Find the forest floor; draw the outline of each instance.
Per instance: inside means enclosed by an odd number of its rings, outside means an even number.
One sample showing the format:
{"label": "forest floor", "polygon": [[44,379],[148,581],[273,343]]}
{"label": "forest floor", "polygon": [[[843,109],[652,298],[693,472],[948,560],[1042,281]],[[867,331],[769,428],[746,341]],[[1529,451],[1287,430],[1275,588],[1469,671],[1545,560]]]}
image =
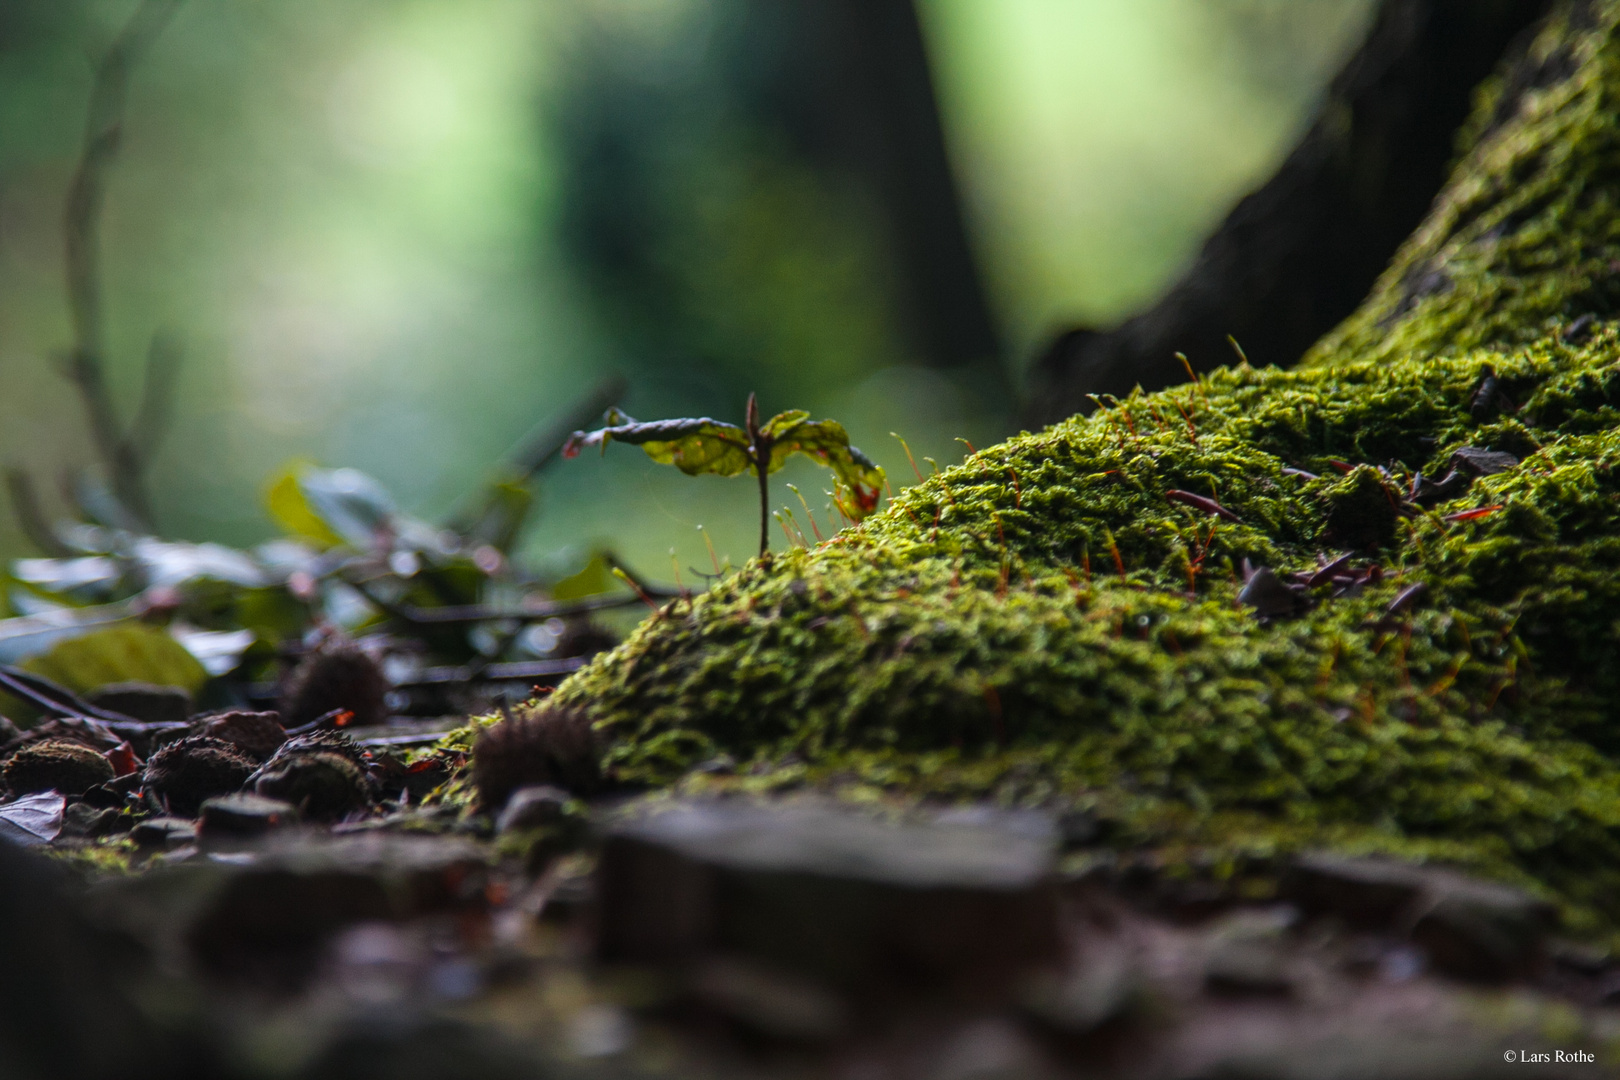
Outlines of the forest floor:
{"label": "forest floor", "polygon": [[[0,930],[20,984],[36,986],[57,1017],[32,1033],[42,1075],[381,1077],[445,1076],[1354,1077],[1600,1076],[1620,1064],[1620,960],[1558,936],[1549,907],[1514,889],[1431,866],[1319,854],[1292,855],[1238,877],[1219,866],[1173,868],[1110,844],[1106,824],[1082,814],[888,802],[833,788],[744,795],[737,777],[698,774],[673,792],[583,802],[556,788],[522,788],[495,818],[454,794],[468,728],[441,738],[438,799],[384,779],[400,741],[433,737],[420,723],[408,733],[382,728],[321,736],[322,753],[352,755],[377,782],[368,805],[326,823],[303,821],[291,805],[250,793],[213,797],[190,812],[96,808],[98,796],[37,795],[10,803],[8,834],[70,869],[52,880],[13,842],[0,851],[17,887]],[[66,938],[83,947],[52,950],[31,973],[25,940]]]}

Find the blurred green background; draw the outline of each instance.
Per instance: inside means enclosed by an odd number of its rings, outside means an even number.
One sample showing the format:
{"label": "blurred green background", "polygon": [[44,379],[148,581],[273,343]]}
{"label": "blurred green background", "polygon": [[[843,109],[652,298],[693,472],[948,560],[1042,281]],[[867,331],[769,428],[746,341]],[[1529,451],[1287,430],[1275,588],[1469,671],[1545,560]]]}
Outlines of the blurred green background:
{"label": "blurred green background", "polygon": [[[104,232],[111,375],[118,400],[132,409],[148,338],[165,326],[187,343],[173,426],[150,475],[159,527],[167,536],[248,544],[273,532],[260,502],[264,478],[293,455],[373,473],[419,515],[439,517],[534,425],[564,410],[610,372],[630,380],[624,408],[641,419],[697,413],[738,421],[749,390],[768,412],[797,407],[839,419],[900,486],[913,478],[891,430],[942,464],[1008,433],[1019,371],[1052,331],[1076,321],[1105,325],[1152,301],[1234,201],[1267,176],[1298,134],[1325,83],[1366,25],[1371,0],[917,0],[917,14],[986,318],[952,303],[921,313],[908,290],[925,259],[901,250],[893,223],[907,193],[875,187],[864,163],[883,158],[884,142],[842,137],[862,126],[865,105],[820,64],[832,44],[809,45],[816,8],[767,0],[201,0],[184,5],[132,82],[123,155],[113,174]],[[79,150],[93,63],[133,8],[133,0],[0,0],[0,461],[32,470],[57,513],[56,477],[92,460],[81,405],[57,371],[70,338],[62,282],[62,201]],[[605,456],[555,464],[544,476],[528,550],[537,558],[606,541],[653,576],[709,562],[697,524],[737,563],[752,554],[757,527],[751,483],[682,477],[618,446]],[[9,514],[0,516],[0,556],[30,553]],[[805,464],[784,473],[811,497],[828,482]]]}

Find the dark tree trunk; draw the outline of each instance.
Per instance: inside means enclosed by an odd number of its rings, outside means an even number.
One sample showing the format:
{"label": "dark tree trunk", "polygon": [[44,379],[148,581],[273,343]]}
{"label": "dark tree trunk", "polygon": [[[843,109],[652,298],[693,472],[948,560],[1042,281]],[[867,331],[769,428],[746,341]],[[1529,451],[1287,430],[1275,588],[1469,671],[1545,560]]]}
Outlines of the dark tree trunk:
{"label": "dark tree trunk", "polygon": [[1351,314],[1439,193],[1456,150],[1455,134],[1469,114],[1475,88],[1548,8],[1545,0],[1384,0],[1366,42],[1334,81],[1313,125],[1270,181],[1240,202],[1206,244],[1190,269],[1156,306],[1108,332],[1074,328],[1054,341],[1033,372],[1026,411],[1029,421],[1043,424],[1091,407],[1087,394],[1125,394],[1138,384],[1148,391],[1183,381],[1187,373],[1175,353],[1185,353],[1195,370],[1208,370],[1235,360],[1228,336],[1236,340],[1254,364],[1292,365],[1323,334]]}
{"label": "dark tree trunk", "polygon": [[797,78],[810,93],[802,119],[829,161],[861,175],[882,204],[902,277],[907,319],[921,357],[930,365],[950,367],[996,360],[1001,349],[966,228],[958,191],[948,157],[921,28],[912,0],[796,0],[789,21],[800,22],[805,31]]}

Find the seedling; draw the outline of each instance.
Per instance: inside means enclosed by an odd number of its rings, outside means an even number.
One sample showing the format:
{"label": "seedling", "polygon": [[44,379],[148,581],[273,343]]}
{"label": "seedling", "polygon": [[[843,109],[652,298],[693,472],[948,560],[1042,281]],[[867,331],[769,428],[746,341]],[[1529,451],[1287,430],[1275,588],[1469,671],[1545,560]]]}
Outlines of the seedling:
{"label": "seedling", "polygon": [[832,420],[810,421],[808,412],[798,410],[779,413],[761,426],[755,394],[749,395],[745,427],[705,418],[688,418],[639,423],[615,408],[607,411],[607,426],[591,432],[576,431],[564,447],[564,457],[574,458],[584,446],[605,446],[611,440],[640,446],[656,462],[674,465],[688,475],[708,474],[733,476],[752,471],[758,478],[760,505],[760,555],[769,551],[768,524],[769,520],[768,475],[779,470],[792,454],[801,452],[831,469],[835,478],[834,499],[842,514],[857,523],[876,508],[884,478],[883,470],[850,443],[842,425]]}

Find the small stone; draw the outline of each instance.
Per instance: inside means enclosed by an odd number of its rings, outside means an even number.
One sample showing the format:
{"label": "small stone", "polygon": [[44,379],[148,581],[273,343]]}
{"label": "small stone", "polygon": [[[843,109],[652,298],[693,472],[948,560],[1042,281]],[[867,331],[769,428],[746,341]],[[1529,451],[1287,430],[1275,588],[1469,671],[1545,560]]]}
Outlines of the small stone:
{"label": "small stone", "polygon": [[185,944],[205,975],[263,989],[293,989],[315,976],[326,945],[345,927],[367,922],[395,922],[439,914],[473,917],[487,913],[488,868],[482,851],[473,843],[449,838],[370,833],[333,838],[284,830],[265,838],[251,864],[211,864],[207,872],[223,879],[183,935]]}
{"label": "small stone", "polygon": [[1459,470],[1463,470],[1475,476],[1487,476],[1502,473],[1517,466],[1521,461],[1516,455],[1505,452],[1492,451],[1471,447],[1463,447],[1453,453],[1452,460]]}
{"label": "small stone", "polygon": [[90,788],[114,779],[114,768],[103,754],[79,742],[61,738],[51,738],[26,745],[10,756],[0,768],[0,781],[15,796],[54,790],[69,796],[80,795]]}
{"label": "small stone", "polygon": [[711,949],[857,997],[900,986],[928,994],[1006,988],[1060,952],[1054,865],[1058,836],[1050,820],[1038,815],[994,811],[956,822],[892,822],[825,803],[688,802],[638,805],[611,824],[598,869],[598,956],[605,961],[655,965],[688,963]]}
{"label": "small stone", "polygon": [[700,965],[688,981],[687,992],[708,1008],[765,1035],[800,1042],[829,1042],[845,1035],[852,1023],[846,1003],[824,988],[800,978],[736,959],[716,959]]}
{"label": "small stone", "polygon": [[1472,482],[1472,476],[1464,469],[1451,469],[1441,480],[1431,480],[1420,472],[1415,475],[1408,495],[1408,500],[1418,506],[1430,506],[1456,498],[1466,493]]}
{"label": "small stone", "polygon": [[131,803],[133,797],[138,795],[143,776],[138,772],[133,772],[86,790],[80,800],[100,809],[123,809]]}
{"label": "small stone", "polygon": [[297,822],[298,814],[295,807],[286,802],[247,792],[239,792],[206,800],[200,809],[196,835],[205,843],[209,840],[254,838]]}
{"label": "small stone", "polygon": [[117,809],[101,809],[81,801],[67,806],[64,811],[61,836],[73,838],[96,838],[117,831],[120,824],[127,820]]}
{"label": "small stone", "polygon": [[86,693],[83,698],[89,704],[118,713],[144,723],[185,723],[192,710],[192,697],[187,691],[179,687],[141,682],[121,682],[102,686]]}
{"label": "small stone", "polygon": [[1495,982],[1530,974],[1543,959],[1547,937],[1555,925],[1555,909],[1514,887],[1473,878],[1455,871],[1379,858],[1350,858],[1321,854],[1299,856],[1284,883],[1284,891],[1307,912],[1336,914],[1352,926],[1408,933],[1437,971],[1465,980]]}
{"label": "small stone", "polygon": [[1232,941],[1218,943],[1210,952],[1205,963],[1205,986],[1210,993],[1219,996],[1244,996],[1287,997],[1293,992],[1293,981],[1287,953],[1278,943],[1257,941]]}
{"label": "small stone", "polygon": [[190,844],[196,839],[196,828],[191,821],[163,816],[151,818],[134,825],[130,831],[130,838],[139,848],[150,849],[174,850]]}
{"label": "small stone", "polygon": [[144,773],[146,788],[162,799],[173,813],[194,817],[205,799],[239,790],[253,771],[253,763],[233,744],[204,736],[189,736],[161,747],[148,761]]}
{"label": "small stone", "polygon": [[503,834],[521,830],[546,828],[561,824],[568,815],[567,806],[572,797],[565,791],[551,786],[527,786],[519,789],[511,795],[497,821],[497,832]]}
{"label": "small stone", "polygon": [[1412,927],[1412,941],[1425,950],[1434,969],[1460,979],[1484,982],[1499,982],[1530,975],[1544,958],[1546,937],[1555,923],[1555,909],[1515,888],[1452,875],[1436,885],[1433,898]]}
{"label": "small stone", "polygon": [[1308,913],[1335,915],[1356,928],[1382,929],[1394,926],[1423,892],[1424,877],[1420,867],[1390,859],[1345,857],[1324,853],[1306,853],[1296,858],[1283,884],[1284,894]]}
{"label": "small stone", "polygon": [[1274,571],[1266,567],[1260,567],[1253,572],[1238,595],[1239,602],[1254,609],[1261,618],[1285,618],[1299,614],[1304,606],[1302,597],[1281,580]]}

